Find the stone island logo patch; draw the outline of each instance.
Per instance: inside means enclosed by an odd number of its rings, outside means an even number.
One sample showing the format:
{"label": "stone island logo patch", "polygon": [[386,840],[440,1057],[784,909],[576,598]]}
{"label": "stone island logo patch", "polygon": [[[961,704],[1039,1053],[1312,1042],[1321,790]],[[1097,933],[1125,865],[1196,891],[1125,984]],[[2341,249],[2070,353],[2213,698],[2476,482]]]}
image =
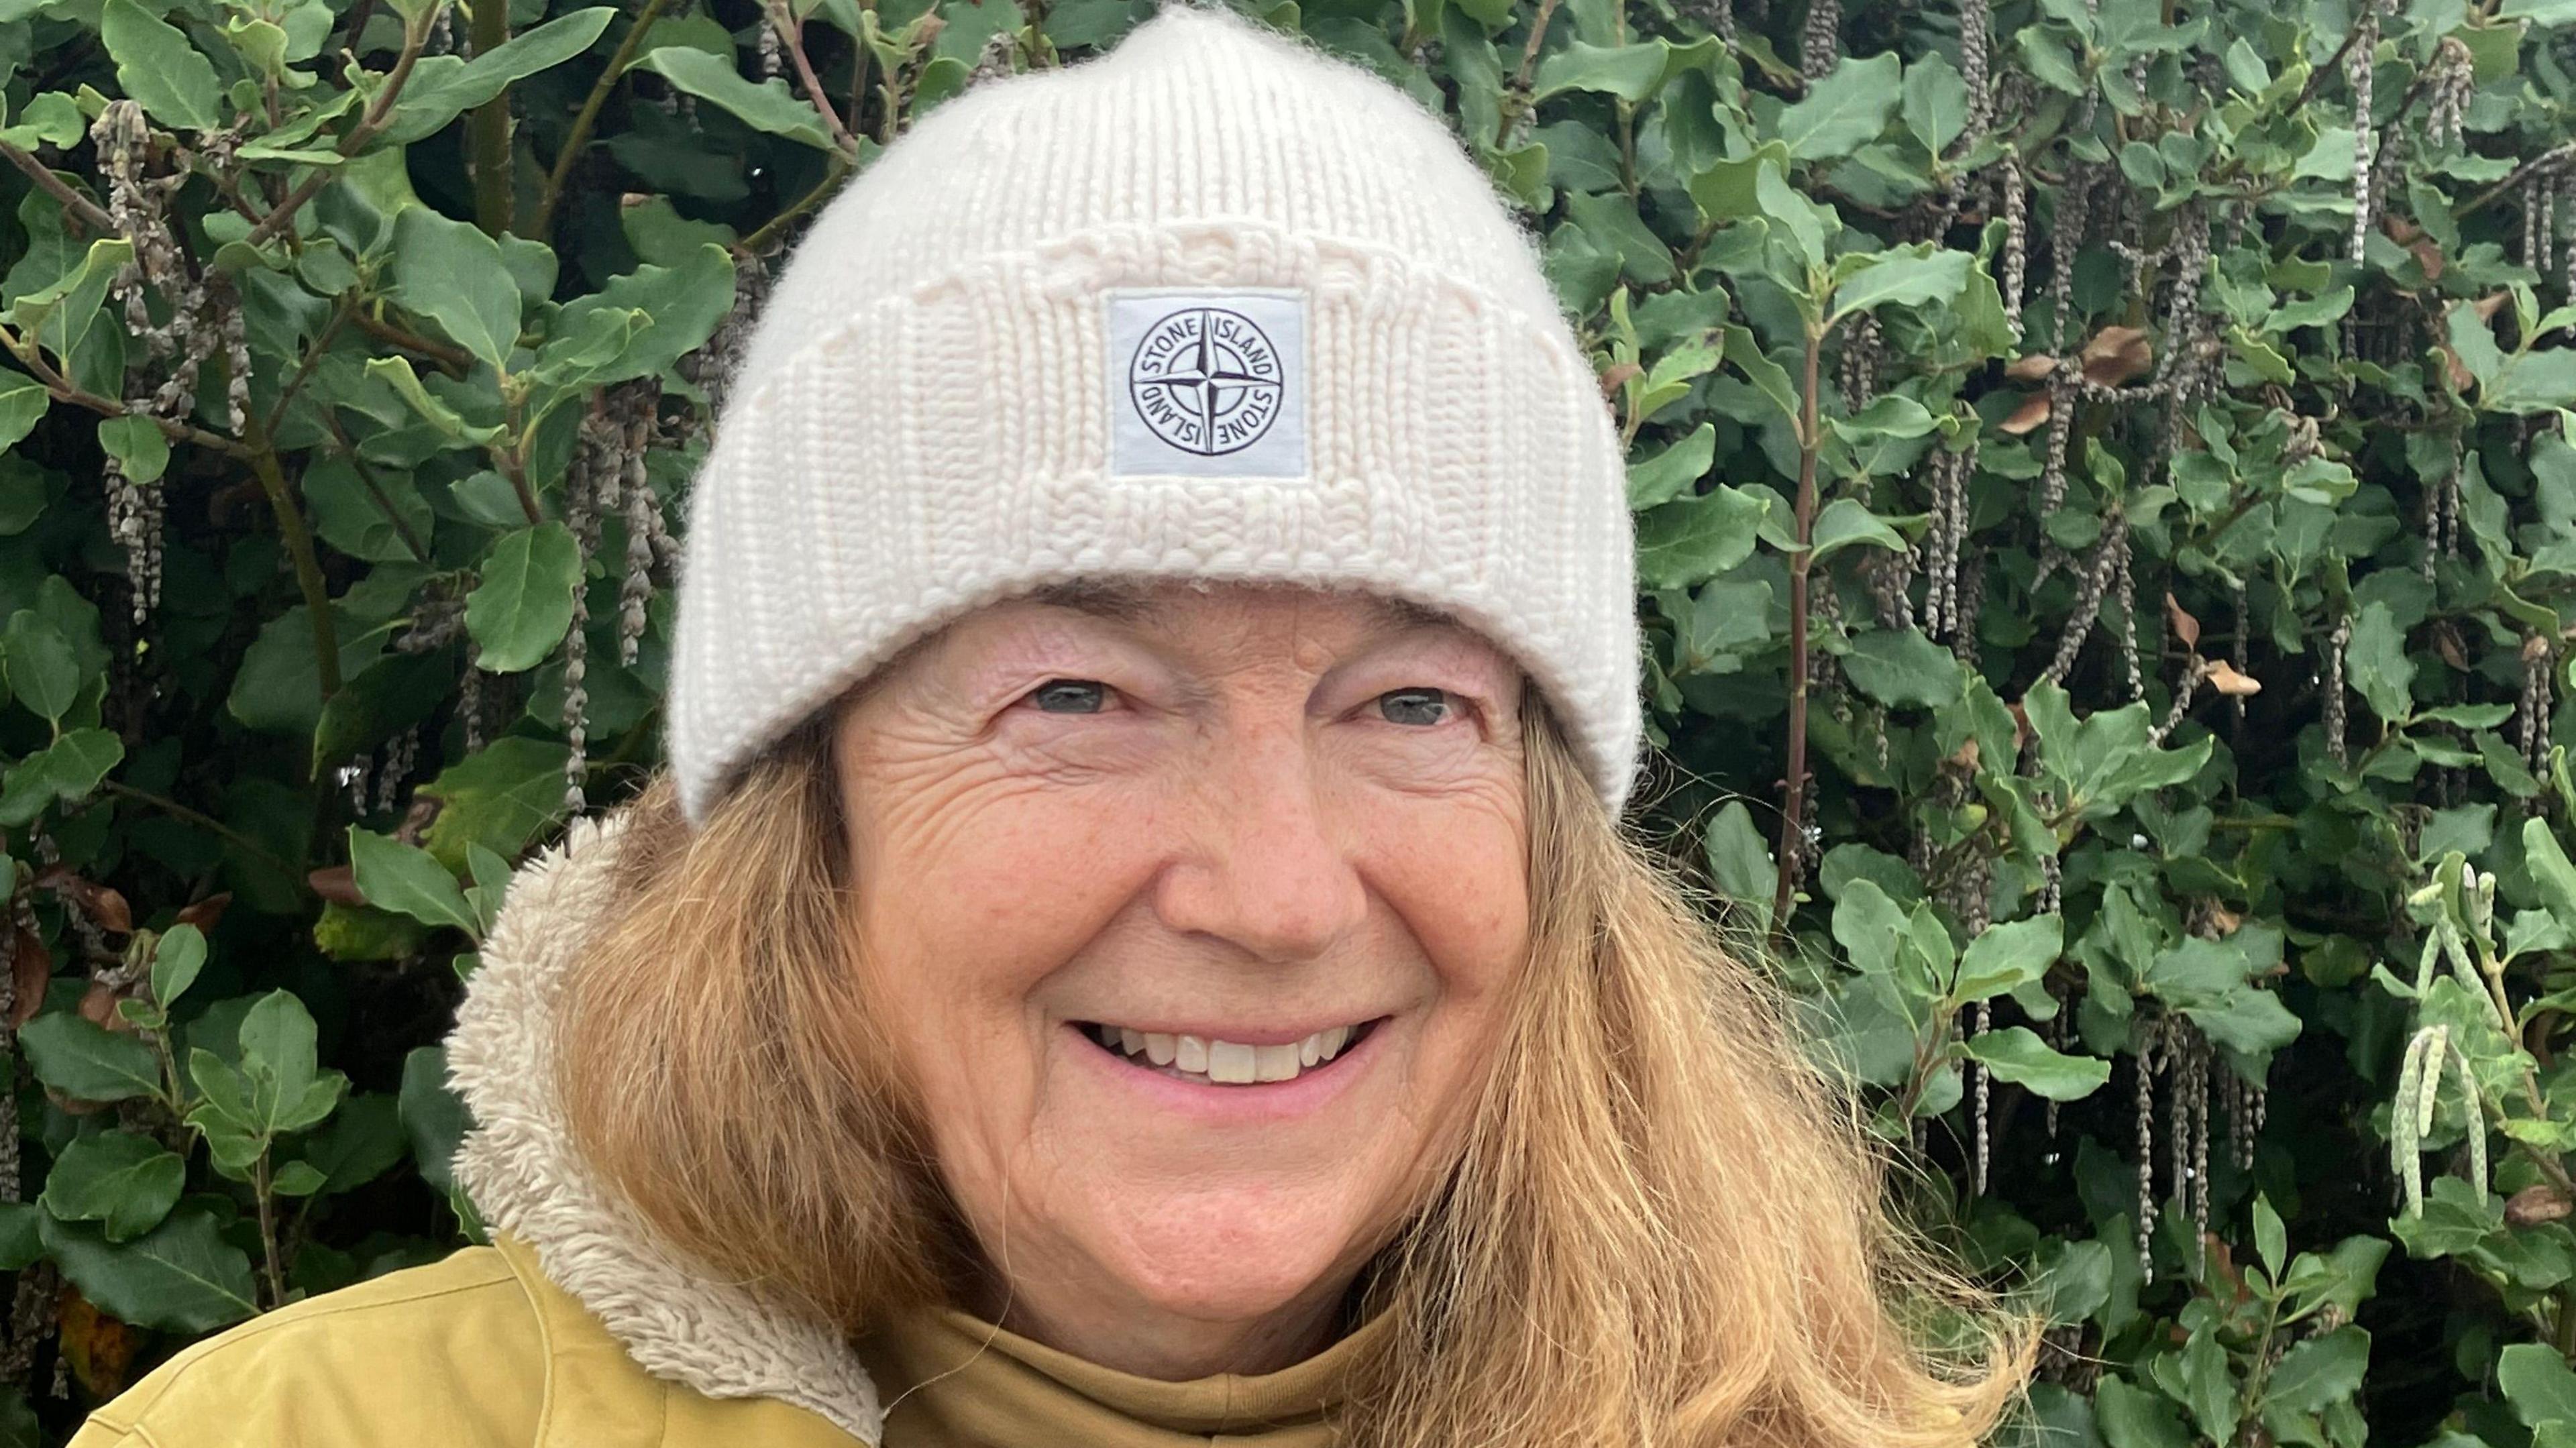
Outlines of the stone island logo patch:
{"label": "stone island logo patch", "polygon": [[1105,294],[1110,354],[1107,403],[1111,420],[1110,476],[1297,477],[1307,472],[1305,318],[1304,293],[1294,289],[1113,288]]}

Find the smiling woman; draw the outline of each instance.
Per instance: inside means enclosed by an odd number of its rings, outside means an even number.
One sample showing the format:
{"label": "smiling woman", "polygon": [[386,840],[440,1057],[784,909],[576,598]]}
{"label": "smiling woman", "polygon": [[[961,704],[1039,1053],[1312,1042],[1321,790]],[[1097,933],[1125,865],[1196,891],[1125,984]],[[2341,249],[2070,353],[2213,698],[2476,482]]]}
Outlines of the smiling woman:
{"label": "smiling woman", "polygon": [[471,982],[447,1059],[475,1121],[455,1167],[494,1244],[296,1304],[179,1355],[97,1417],[82,1445],[207,1443],[1032,1448],[1240,1443],[1273,1448],[1964,1448],[1994,1423],[2030,1363],[2033,1335],[1890,1225],[1868,1139],[1792,1038],[1773,992],[1723,950],[1692,894],[1619,825],[1641,747],[1631,534],[1617,431],[1526,244],[1440,123],[1378,80],[1220,12],[1167,10],[1099,62],[983,87],[928,117],[817,219],[761,325],[697,488],[672,679],[670,769],[520,874]]}
{"label": "smiling woman", "polygon": [[1275,1444],[1968,1444],[2010,1395],[2024,1342],[1885,1223],[1871,1152],[1785,1034],[1770,991],[1724,953],[1680,886],[1615,830],[1547,706],[1499,651],[1462,629],[1364,597],[1299,589],[1161,584],[1150,591],[1044,595],[983,609],[910,652],[762,758],[694,833],[667,785],[637,804],[596,872],[605,924],[569,971],[559,1062],[570,1129],[603,1179],[712,1279],[754,1282],[815,1320],[851,1324],[856,1357],[891,1399],[888,1444],[1182,1443],[1190,1432]]}

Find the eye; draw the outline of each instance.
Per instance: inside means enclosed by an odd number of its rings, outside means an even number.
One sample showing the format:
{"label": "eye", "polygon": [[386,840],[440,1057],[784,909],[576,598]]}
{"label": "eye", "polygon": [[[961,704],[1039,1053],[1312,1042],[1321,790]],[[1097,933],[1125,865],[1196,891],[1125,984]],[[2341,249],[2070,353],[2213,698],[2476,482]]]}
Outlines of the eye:
{"label": "eye", "polygon": [[1042,711],[1060,713],[1098,713],[1105,705],[1108,690],[1106,685],[1093,680],[1055,679],[1047,682],[1028,696]]}
{"label": "eye", "polygon": [[1394,690],[1378,696],[1381,714],[1391,722],[1412,725],[1435,725],[1444,721],[1456,706],[1456,701],[1445,691],[1435,687],[1421,686]]}

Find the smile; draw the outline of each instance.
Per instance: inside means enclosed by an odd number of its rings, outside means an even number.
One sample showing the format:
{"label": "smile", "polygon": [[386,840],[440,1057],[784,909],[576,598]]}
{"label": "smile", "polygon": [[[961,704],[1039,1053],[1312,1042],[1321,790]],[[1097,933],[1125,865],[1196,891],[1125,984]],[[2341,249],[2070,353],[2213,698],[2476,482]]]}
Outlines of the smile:
{"label": "smile", "polygon": [[1375,1019],[1351,1025],[1333,1027],[1288,1043],[1251,1045],[1194,1035],[1150,1032],[1096,1022],[1076,1022],[1083,1035],[1101,1048],[1141,1068],[1179,1080],[1201,1084],[1249,1085],[1291,1081],[1323,1069],[1365,1037],[1379,1022]]}

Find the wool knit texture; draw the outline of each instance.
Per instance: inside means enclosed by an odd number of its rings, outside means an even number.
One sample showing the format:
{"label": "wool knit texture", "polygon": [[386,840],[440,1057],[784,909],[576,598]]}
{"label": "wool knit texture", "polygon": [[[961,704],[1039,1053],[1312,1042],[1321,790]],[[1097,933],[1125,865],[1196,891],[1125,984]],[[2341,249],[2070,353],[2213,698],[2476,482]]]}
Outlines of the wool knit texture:
{"label": "wool knit texture", "polygon": [[1631,520],[1617,426],[1526,235],[1441,116],[1375,74],[1227,10],[1169,4],[1103,55],[1068,67],[991,80],[934,107],[822,210],[781,271],[748,345],[693,492],[670,690],[669,750],[689,817],[702,821],[744,763],[914,640],[982,604],[1072,578],[1254,580],[1362,590],[1442,609],[1511,653],[1550,699],[1610,812],[1625,808],[1641,742]]}

